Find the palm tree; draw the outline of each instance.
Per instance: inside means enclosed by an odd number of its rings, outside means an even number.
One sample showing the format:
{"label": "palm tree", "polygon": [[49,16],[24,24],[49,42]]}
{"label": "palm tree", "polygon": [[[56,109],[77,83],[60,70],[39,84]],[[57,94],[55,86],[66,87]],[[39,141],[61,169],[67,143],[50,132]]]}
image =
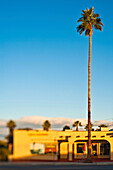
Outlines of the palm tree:
{"label": "palm tree", "polygon": [[63,127],[63,131],[68,130],[70,130],[70,127],[67,125],[66,125]]}
{"label": "palm tree", "polygon": [[43,125],[43,130],[44,130],[48,131],[51,127],[51,125],[49,121],[50,120],[47,120],[43,123],[42,127]]}
{"label": "palm tree", "polygon": [[108,127],[108,126],[104,124],[100,124],[102,125],[99,125],[99,127]]}
{"label": "palm tree", "polygon": [[[88,125],[87,123],[84,129],[88,130]],[[90,128],[91,126],[91,130],[93,126],[92,122]]]}
{"label": "palm tree", "polygon": [[7,122],[7,126],[9,129],[9,133],[6,137],[7,141],[8,139],[8,144],[13,144],[13,131],[16,126],[16,123],[12,120],[11,120]]}
{"label": "palm tree", "polygon": [[79,32],[81,36],[82,34],[85,30],[85,35],[88,36],[89,36],[89,54],[88,71],[88,151],[87,160],[91,161],[91,54],[92,38],[93,28],[97,29],[98,30],[102,31],[102,28],[103,24],[99,15],[100,14],[94,14],[94,9],[92,6],[92,8],[84,10],[81,11],[84,13],[80,14],[83,16],[76,22],[81,22],[81,24],[77,26],[77,32]]}
{"label": "palm tree", "polygon": [[9,128],[10,132],[11,135],[13,132],[13,130],[16,126],[15,122],[12,120],[11,120],[7,122],[7,127]]}
{"label": "palm tree", "polygon": [[72,126],[75,127],[76,127],[76,131],[78,131],[78,126],[82,126],[81,122],[79,121],[75,121]]}

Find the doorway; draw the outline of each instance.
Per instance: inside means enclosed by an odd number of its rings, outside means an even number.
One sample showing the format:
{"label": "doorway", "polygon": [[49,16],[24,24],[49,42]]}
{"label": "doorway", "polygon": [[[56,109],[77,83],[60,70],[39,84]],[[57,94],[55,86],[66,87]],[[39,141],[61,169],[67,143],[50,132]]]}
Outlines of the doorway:
{"label": "doorway", "polygon": [[97,150],[98,148],[97,143],[92,143],[92,152],[91,150],[92,154],[92,157],[97,157],[98,153]]}

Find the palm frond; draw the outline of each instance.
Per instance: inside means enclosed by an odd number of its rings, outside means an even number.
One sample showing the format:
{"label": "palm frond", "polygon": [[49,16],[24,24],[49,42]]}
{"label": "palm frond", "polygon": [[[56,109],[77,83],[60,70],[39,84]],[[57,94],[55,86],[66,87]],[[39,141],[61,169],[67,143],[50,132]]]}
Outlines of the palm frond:
{"label": "palm frond", "polygon": [[101,19],[100,18],[96,18],[96,22],[101,22]]}
{"label": "palm frond", "polygon": [[85,31],[85,35],[88,36],[90,32],[90,29],[88,29]]}
{"label": "palm frond", "polygon": [[101,16],[98,14],[94,14],[93,17],[96,18]]}
{"label": "palm frond", "polygon": [[99,24],[103,26],[104,26],[104,25],[101,21]]}
{"label": "palm frond", "polygon": [[82,16],[80,19],[79,17],[79,21],[78,19],[77,23],[83,21],[84,20]]}
{"label": "palm frond", "polygon": [[100,25],[104,26],[104,24],[102,22],[101,18],[96,18],[96,23],[100,24]]}
{"label": "palm frond", "polygon": [[77,27],[77,32],[79,32],[82,28],[81,24],[80,26],[79,24]]}
{"label": "palm frond", "polygon": [[82,10],[83,13],[86,13],[84,12],[86,11]]}
{"label": "palm frond", "polygon": [[82,35],[83,31],[84,33],[85,28],[82,28],[80,32],[80,35]]}
{"label": "palm frond", "polygon": [[93,14],[93,8],[93,7],[89,9],[91,10],[88,10],[88,14],[92,16]]}
{"label": "palm frond", "polygon": [[102,31],[102,26],[101,26],[97,24],[93,26],[95,27],[95,29]]}

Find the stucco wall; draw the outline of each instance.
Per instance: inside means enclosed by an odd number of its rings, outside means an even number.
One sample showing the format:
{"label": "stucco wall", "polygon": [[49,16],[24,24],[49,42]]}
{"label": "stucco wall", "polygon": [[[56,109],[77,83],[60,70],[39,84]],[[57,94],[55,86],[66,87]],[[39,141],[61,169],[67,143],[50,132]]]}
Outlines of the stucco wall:
{"label": "stucco wall", "polygon": [[[55,131],[49,130],[51,131],[35,130],[28,130],[30,131],[24,130],[14,130],[14,134],[13,149],[13,158],[15,159],[29,157],[34,157],[37,159],[55,159],[55,161],[58,157],[58,144],[60,141],[60,158],[63,159],[67,159],[72,160],[73,158],[73,151],[74,153],[74,158],[78,158],[83,156],[83,154],[77,154],[77,144],[78,142],[82,142],[86,143],[86,150],[84,154],[85,156],[87,153],[87,141],[88,137],[87,136],[88,132],[86,131]],[[51,144],[56,145],[56,153],[52,155],[43,155],[37,156],[39,155],[33,155],[30,151],[30,144],[34,142],[38,143]],[[96,140],[105,140],[109,142],[110,144],[110,159],[113,160],[113,138],[109,131],[92,131],[91,134],[91,138],[93,141]],[[74,146],[74,152],[73,149],[73,144]],[[99,149],[98,152],[99,154]]]}

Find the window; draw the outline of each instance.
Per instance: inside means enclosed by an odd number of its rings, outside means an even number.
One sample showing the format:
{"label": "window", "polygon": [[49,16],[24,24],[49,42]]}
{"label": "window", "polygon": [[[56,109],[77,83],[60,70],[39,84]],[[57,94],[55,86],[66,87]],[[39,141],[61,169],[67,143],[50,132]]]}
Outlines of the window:
{"label": "window", "polygon": [[45,154],[53,154],[54,153],[55,155],[56,151],[56,145],[52,144],[46,144],[45,147]]}
{"label": "window", "polygon": [[34,143],[36,142],[30,144],[30,150],[32,154],[44,154],[45,152],[45,145],[40,143]]}
{"label": "window", "polygon": [[80,144],[77,144],[77,153],[84,153],[84,145],[86,144],[82,143],[78,143]]}
{"label": "window", "polygon": [[100,155],[110,155],[110,144],[108,143],[101,143],[100,146]]}
{"label": "window", "polygon": [[30,152],[33,154],[42,154],[40,155],[45,154],[55,154],[56,152],[56,145],[54,144],[50,144],[36,143],[34,142],[30,144]]}

